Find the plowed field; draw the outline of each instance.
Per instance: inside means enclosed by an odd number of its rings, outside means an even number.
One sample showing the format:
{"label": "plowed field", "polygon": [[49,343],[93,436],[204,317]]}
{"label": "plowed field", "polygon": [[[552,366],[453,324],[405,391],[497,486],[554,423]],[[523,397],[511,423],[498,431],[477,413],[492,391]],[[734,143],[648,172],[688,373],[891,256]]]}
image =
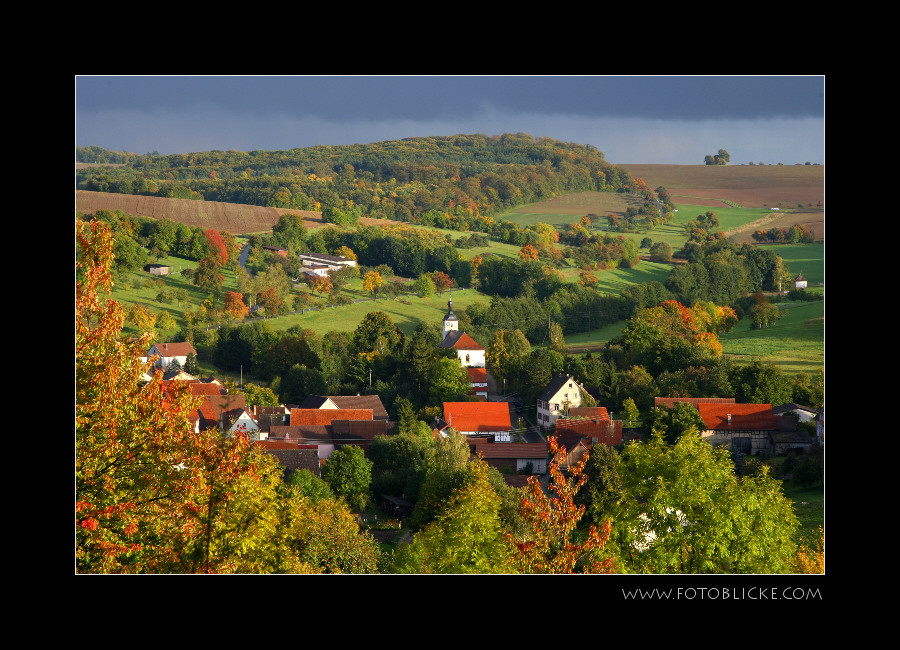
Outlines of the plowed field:
{"label": "plowed field", "polygon": [[797,208],[799,203],[805,206],[824,207],[825,201],[824,165],[743,165],[731,166],[624,164],[634,177],[642,177],[651,188],[662,186],[666,188],[678,204],[722,206],[721,200],[730,201],[743,207],[767,208],[778,207],[780,202],[786,208]]}
{"label": "plowed field", "polygon": [[[119,210],[130,216],[145,217],[157,219],[169,219],[196,227],[211,228],[236,234],[269,232],[282,214],[296,214],[303,217],[305,226],[310,229],[328,226],[322,219],[321,212],[295,210],[219,202],[85,191],[78,190],[76,194],[76,209],[83,213],[92,214],[101,208],[112,211]],[[359,222],[371,224],[388,224],[392,221],[363,218]]]}

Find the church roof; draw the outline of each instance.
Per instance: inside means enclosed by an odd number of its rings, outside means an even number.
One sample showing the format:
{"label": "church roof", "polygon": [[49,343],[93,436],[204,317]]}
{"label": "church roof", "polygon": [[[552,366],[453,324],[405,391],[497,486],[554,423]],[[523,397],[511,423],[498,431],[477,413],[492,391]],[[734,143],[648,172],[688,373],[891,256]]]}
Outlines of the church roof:
{"label": "church roof", "polygon": [[470,336],[464,332],[455,331],[455,330],[447,333],[446,337],[442,340],[439,346],[445,348],[452,348],[456,350],[485,350],[485,348],[479,344]]}

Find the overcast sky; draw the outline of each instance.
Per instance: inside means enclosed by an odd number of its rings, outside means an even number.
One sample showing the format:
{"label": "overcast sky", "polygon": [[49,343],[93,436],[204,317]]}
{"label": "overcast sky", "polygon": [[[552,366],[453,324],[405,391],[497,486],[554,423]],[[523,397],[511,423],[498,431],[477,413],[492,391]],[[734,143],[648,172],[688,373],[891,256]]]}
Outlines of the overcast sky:
{"label": "overcast sky", "polygon": [[733,163],[825,163],[824,110],[825,77],[821,75],[779,76],[164,76],[75,76],[75,144],[138,153],[157,152],[164,154],[220,150],[281,150],[317,145],[365,143],[410,137],[470,133],[497,134],[523,132],[536,136],[595,146],[614,164],[639,163],[702,164],[705,156],[726,148]]}

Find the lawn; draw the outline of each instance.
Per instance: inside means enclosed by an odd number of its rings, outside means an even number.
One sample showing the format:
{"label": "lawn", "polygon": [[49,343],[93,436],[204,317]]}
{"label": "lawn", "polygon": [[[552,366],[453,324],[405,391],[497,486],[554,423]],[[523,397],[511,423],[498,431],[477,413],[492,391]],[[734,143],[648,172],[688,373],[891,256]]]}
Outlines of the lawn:
{"label": "lawn", "polygon": [[779,303],[779,307],[785,312],[785,316],[770,328],[751,329],[749,318],[743,318],[731,332],[720,335],[724,354],[739,363],[750,362],[754,357],[773,363],[791,376],[801,371],[812,374],[824,366],[824,301],[811,302]]}

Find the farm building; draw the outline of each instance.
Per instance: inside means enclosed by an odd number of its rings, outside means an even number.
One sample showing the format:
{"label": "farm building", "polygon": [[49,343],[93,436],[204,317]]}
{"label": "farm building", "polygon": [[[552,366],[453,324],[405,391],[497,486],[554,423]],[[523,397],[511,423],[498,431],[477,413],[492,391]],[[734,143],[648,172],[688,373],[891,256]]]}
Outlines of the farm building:
{"label": "farm building", "polygon": [[170,267],[166,265],[160,264],[149,264],[144,267],[145,271],[153,275],[157,275],[161,276],[170,274]]}
{"label": "farm building", "polygon": [[807,288],[807,279],[800,273],[795,279],[794,283],[796,289],[803,289]]}

